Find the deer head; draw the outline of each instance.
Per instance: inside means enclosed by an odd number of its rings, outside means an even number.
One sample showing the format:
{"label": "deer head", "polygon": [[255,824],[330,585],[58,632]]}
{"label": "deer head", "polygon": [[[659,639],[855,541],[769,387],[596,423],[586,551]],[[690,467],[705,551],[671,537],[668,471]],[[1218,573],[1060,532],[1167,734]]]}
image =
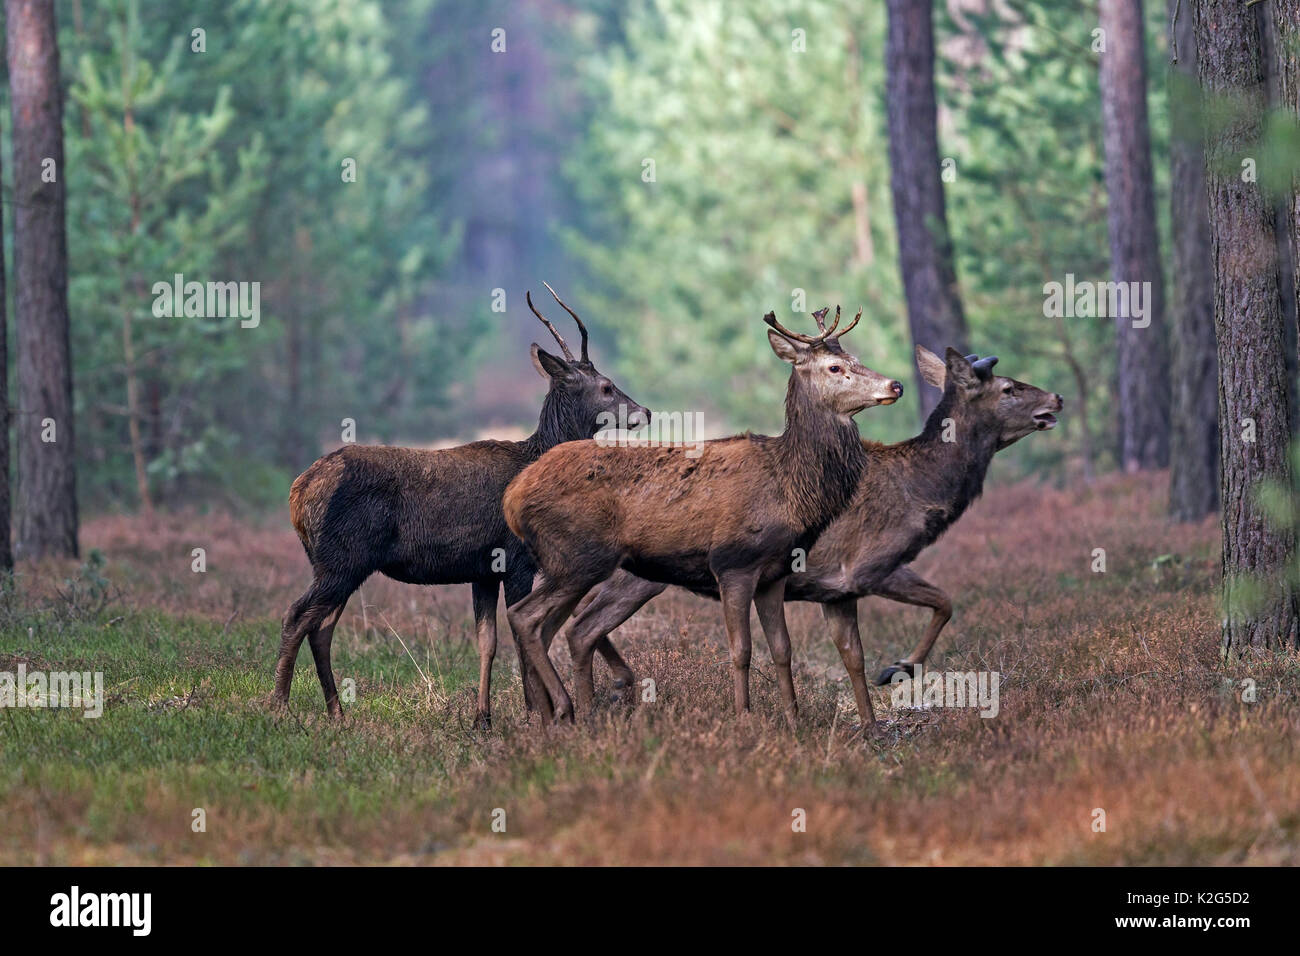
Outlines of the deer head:
{"label": "deer head", "polygon": [[828,330],[824,322],[828,309],[824,308],[813,314],[820,330],[818,335],[812,336],[790,331],[779,324],[774,313],[769,312],[764,319],[771,328],[768,333],[770,345],[777,356],[791,364],[804,392],[847,419],[869,406],[893,404],[902,394],[904,388],[898,381],[887,378],[861,364],[856,357],[844,351],[839,343],[839,338],[856,326],[861,317],[860,310],[848,326],[838,331],[841,310],[837,307],[835,320]]}
{"label": "deer head", "polygon": [[597,370],[588,355],[588,332],[578,315],[564,303],[547,283],[543,283],[561,307],[572,316],[581,334],[580,357],[575,357],[556,328],[533,304],[530,291],[526,293],[526,301],[532,311],[551,333],[563,354],[563,358],[548,352],[535,343],[530,347],[533,365],[549,386],[543,413],[545,419],[548,410],[562,420],[561,428],[567,434],[558,440],[572,440],[591,437],[614,422],[625,422],[628,429],[635,429],[650,423],[650,411],[631,399],[608,378]]}
{"label": "deer head", "polygon": [[998,360],[995,356],[978,358],[974,355],[964,356],[949,346],[943,359],[918,344],[915,351],[918,366],[925,381],[952,396],[951,412],[969,419],[978,428],[996,435],[996,450],[1001,450],[1035,431],[1052,429],[1058,424],[1054,414],[1063,408],[1062,396],[1010,378],[996,375],[991,370]]}

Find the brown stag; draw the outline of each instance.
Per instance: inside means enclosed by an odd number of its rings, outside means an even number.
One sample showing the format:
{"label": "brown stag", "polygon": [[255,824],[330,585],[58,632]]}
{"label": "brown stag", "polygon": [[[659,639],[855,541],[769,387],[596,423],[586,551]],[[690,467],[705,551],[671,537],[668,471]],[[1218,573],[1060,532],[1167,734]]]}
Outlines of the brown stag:
{"label": "brown stag", "polygon": [[295,480],[290,491],[290,517],[313,568],[313,583],[285,614],[272,703],[287,705],[296,656],[304,637],[310,644],[329,713],[338,718],[342,713],[330,660],[331,635],[350,595],[374,572],[415,585],[471,583],[480,659],[479,723],[490,722],[490,672],[496,649],[496,610],[503,581],[508,605],[520,600],[531,588],[536,568],[518,540],[508,531],[502,512],[502,495],[510,481],[549,450],[565,442],[592,437],[614,418],[636,428],[649,423],[649,414],[596,369],[588,355],[588,332],[579,317],[547,286],[558,303],[572,315],[581,333],[580,357],[575,358],[555,327],[526,299],[531,310],[546,325],[560,347],[562,358],[531,345],[532,363],[548,385],[536,432],[523,441],[480,441],[444,450],[348,445],[319,459]]}
{"label": "brown stag", "polygon": [[[545,652],[552,637],[586,593],[621,567],[647,579],[720,594],[732,660],[736,710],[749,710],[750,604],[755,604],[773,656],[790,722],[796,713],[783,604],[784,583],[798,549],[809,549],[829,523],[849,505],[868,460],[852,417],[864,408],[897,401],[903,386],[867,368],[840,347],[839,336],[854,328],[862,312],[838,335],[839,311],[833,325],[814,337],[785,330],[770,312],[765,318],[772,350],[793,366],[787,390],[784,432],[776,437],[747,434],[703,444],[702,448],[641,445],[608,448],[587,440],[558,447],[521,473],[507,490],[504,505],[507,523],[532,552],[542,576],[534,591],[507,610],[511,626],[559,719],[572,717],[573,703]],[[588,709],[590,680],[578,676],[579,705]],[[575,661],[579,674],[591,672],[589,648]]]}
{"label": "brown stag", "polygon": [[[884,670],[876,681],[883,686],[899,671],[912,675],[914,667],[924,661],[953,611],[949,596],[906,566],[957,520],[980,493],[992,455],[1031,433],[1054,428],[1063,403],[1061,396],[991,372],[997,357],[974,360],[948,348],[945,360],[917,345],[917,363],[926,381],[944,393],[919,436],[897,444],[862,442],[869,461],[851,507],[826,529],[808,555],[806,569],[787,578],[784,599],[820,603],[854,690],[861,720],[870,723],[874,718],[866,681],[857,612],[857,599],[871,595],[932,609],[932,617],[921,640],[908,657]],[[622,570],[605,582],[580,609],[567,632],[572,655],[577,661],[585,648],[595,646],[620,676],[619,686],[632,686],[632,673],[607,638],[609,634],[667,586]],[[578,695],[588,698],[593,692],[589,683]],[[579,677],[591,681],[589,666]]]}

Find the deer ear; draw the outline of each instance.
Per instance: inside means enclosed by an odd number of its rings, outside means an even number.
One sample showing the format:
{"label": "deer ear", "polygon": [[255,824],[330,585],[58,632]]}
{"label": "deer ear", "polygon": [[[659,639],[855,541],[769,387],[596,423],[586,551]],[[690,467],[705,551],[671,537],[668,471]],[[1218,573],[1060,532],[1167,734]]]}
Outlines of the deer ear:
{"label": "deer ear", "polygon": [[567,369],[567,365],[562,359],[547,352],[535,343],[531,345],[530,352],[533,366],[544,379],[548,380],[562,376]]}
{"label": "deer ear", "polygon": [[793,365],[806,358],[809,350],[791,341],[773,330],[769,330],[767,334],[772,348],[776,355],[784,361]]}
{"label": "deer ear", "polygon": [[946,367],[944,361],[935,354],[918,343],[915,347],[915,357],[918,368],[924,381],[942,391],[945,387],[946,375]]}
{"label": "deer ear", "polygon": [[945,353],[945,361],[946,377],[960,387],[973,387],[979,384],[979,380],[970,362],[960,352],[948,346]]}

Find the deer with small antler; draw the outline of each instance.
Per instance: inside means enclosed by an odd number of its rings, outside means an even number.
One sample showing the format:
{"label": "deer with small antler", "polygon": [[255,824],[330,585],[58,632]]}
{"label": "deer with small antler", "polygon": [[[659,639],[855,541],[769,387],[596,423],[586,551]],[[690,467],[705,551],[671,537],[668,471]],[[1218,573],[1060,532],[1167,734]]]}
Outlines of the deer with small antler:
{"label": "deer with small antler", "polygon": [[342,712],[329,657],[333,630],[351,594],[374,572],[415,585],[471,583],[480,659],[479,724],[490,722],[490,674],[497,643],[496,612],[499,591],[504,583],[507,605],[518,601],[531,589],[536,567],[516,537],[509,532],[502,511],[502,496],[509,482],[526,467],[560,444],[593,437],[614,417],[632,429],[649,424],[650,414],[595,368],[588,355],[588,332],[580,319],[547,284],[548,291],[573,318],[581,334],[580,356],[575,357],[554,325],[539,312],[526,293],[526,303],[558,343],[563,358],[531,345],[532,364],[548,385],[535,433],[521,442],[485,440],[439,451],[380,446],[348,445],[317,460],[293,482],[290,493],[290,517],[313,568],[313,583],[285,614],[272,703],[287,705],[296,656],[303,640],[308,639],[329,713],[338,718]]}
{"label": "deer with small antler", "polygon": [[[807,549],[852,500],[868,461],[852,416],[865,408],[895,403],[902,393],[902,385],[863,366],[838,341],[859,322],[861,312],[840,333],[838,308],[834,324],[811,336],[782,328],[772,312],[765,316],[772,351],[792,366],[787,392],[784,433],[775,437],[747,434],[706,443],[688,456],[684,445],[603,447],[594,441],[572,442],[552,449],[511,483],[504,498],[505,520],[535,558],[542,578],[531,593],[507,609],[511,626],[558,719],[572,718],[573,703],[546,653],[553,636],[585,594],[621,568],[649,580],[720,594],[733,669],[736,712],[749,710],[750,604],[756,606],[775,664],[788,719],[793,723],[796,710],[783,605],[784,587],[796,549]],[[573,648],[579,709],[588,709],[592,642]]]}
{"label": "deer with small antler", "polygon": [[[907,566],[952,525],[980,494],[993,455],[1030,434],[1055,428],[1063,397],[993,372],[998,357],[964,356],[950,348],[943,359],[918,345],[915,358],[925,381],[943,393],[920,435],[892,445],[863,440],[868,462],[851,506],[826,529],[808,554],[806,566],[786,579],[785,600],[820,603],[854,690],[861,720],[869,726],[874,719],[865,672],[857,609],[861,597],[874,596],[931,609],[931,620],[918,644],[907,657],[887,667],[875,681],[883,686],[924,662],[953,611],[948,595]],[[568,631],[569,648],[595,646],[617,677],[616,686],[632,687],[634,676],[607,636],[667,586],[621,570],[599,587],[577,613]],[[579,686],[579,697],[591,696],[592,688]]]}

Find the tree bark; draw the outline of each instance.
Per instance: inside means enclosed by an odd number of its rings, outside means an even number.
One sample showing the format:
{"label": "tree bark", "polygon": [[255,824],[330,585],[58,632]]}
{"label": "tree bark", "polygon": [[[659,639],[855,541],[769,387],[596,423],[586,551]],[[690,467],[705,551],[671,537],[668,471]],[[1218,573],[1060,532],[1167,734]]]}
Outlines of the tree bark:
{"label": "tree bark", "polygon": [[[931,0],[888,0],[888,26],[886,42],[887,104],[892,193],[897,230],[900,266],[913,341],[941,355],[947,346],[967,351],[967,328],[957,286],[952,243],[948,229],[937,139],[937,110],[934,81],[934,49]],[[915,373],[923,421],[941,397],[922,382],[918,368]]]}
{"label": "tree bark", "polygon": [[[1274,68],[1276,73],[1278,105],[1288,111],[1291,122],[1300,124],[1300,0],[1276,0],[1271,6],[1278,41],[1275,46]],[[1290,262],[1283,265],[1289,269],[1291,279],[1292,309],[1300,322],[1300,170],[1293,167],[1292,189],[1289,196],[1285,197],[1286,223],[1282,228],[1289,233]]]}
{"label": "tree bark", "polygon": [[[3,204],[0,202],[0,572],[11,572],[13,568],[13,553],[11,545],[10,462],[9,432],[10,416],[8,379],[7,306],[6,271],[3,253]],[[0,188],[4,178],[0,174]]]}
{"label": "tree bark", "polygon": [[[1265,123],[1267,95],[1260,30],[1254,11],[1238,0],[1204,0],[1194,5],[1199,74],[1204,94],[1221,120],[1206,142],[1206,170],[1215,288],[1215,322],[1218,347],[1223,567],[1226,609],[1223,626],[1224,650],[1239,653],[1254,648],[1295,646],[1298,634],[1296,597],[1286,578],[1295,548],[1292,529],[1269,520],[1257,494],[1264,480],[1292,487],[1288,455],[1290,427],[1273,203],[1258,183],[1243,180],[1242,159],[1258,154]],[[1255,601],[1239,583],[1246,578],[1259,593]]]}
{"label": "tree bark", "polygon": [[1172,405],[1179,413],[1171,417],[1169,515],[1177,521],[1195,521],[1217,510],[1219,473],[1218,374],[1214,319],[1214,292],[1205,175],[1200,93],[1197,78],[1196,40],[1191,11],[1181,6],[1183,0],[1168,0],[1170,50],[1178,57],[1169,68],[1171,217],[1174,287],[1172,291]]}
{"label": "tree bark", "polygon": [[1163,286],[1156,225],[1154,188],[1146,98],[1146,69],[1141,0],[1101,0],[1099,10],[1105,45],[1100,57],[1100,84],[1112,282],[1142,283],[1138,288],[1149,289],[1144,327],[1135,327],[1133,315],[1116,315],[1120,461],[1126,471],[1165,467],[1169,460],[1169,375],[1163,313]]}
{"label": "tree bark", "polygon": [[[77,552],[77,515],[67,282],[62,97],[53,0],[6,0],[7,56],[11,90],[15,226],[14,259],[19,392],[18,444],[19,516],[17,556],[30,559],[46,555],[75,556]],[[53,423],[53,440],[48,440],[46,419]]]}

